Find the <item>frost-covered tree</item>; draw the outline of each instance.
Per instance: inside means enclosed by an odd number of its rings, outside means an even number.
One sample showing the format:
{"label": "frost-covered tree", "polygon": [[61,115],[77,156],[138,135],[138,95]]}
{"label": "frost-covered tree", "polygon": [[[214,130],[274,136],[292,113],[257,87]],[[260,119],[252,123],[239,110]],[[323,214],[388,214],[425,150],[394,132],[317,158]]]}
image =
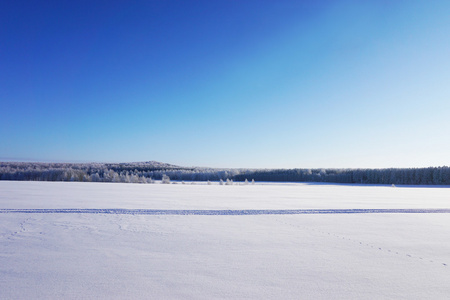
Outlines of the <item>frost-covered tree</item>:
{"label": "frost-covered tree", "polygon": [[91,181],[94,182],[100,182],[101,180],[101,178],[99,174],[97,173],[95,173],[91,175]]}
{"label": "frost-covered tree", "polygon": [[165,174],[163,174],[162,179],[162,184],[170,184],[170,180],[169,176],[168,176]]}
{"label": "frost-covered tree", "polygon": [[120,175],[116,172],[113,171],[112,178],[112,182],[120,182]]}
{"label": "frost-covered tree", "polygon": [[137,175],[133,174],[130,176],[130,182],[133,183],[139,183],[139,177]]}

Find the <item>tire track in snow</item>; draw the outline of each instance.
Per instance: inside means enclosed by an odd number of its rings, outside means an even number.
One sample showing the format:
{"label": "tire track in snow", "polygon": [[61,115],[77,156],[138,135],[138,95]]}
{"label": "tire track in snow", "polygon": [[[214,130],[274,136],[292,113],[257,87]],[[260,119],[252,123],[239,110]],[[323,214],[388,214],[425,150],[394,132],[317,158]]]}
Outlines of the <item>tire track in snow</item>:
{"label": "tire track in snow", "polygon": [[282,210],[196,210],[170,210],[148,209],[120,209],[116,208],[106,209],[79,209],[73,208],[71,209],[0,209],[0,213],[21,213],[44,214],[69,214],[73,213],[84,214],[121,214],[144,215],[285,215],[308,214],[385,214],[389,213],[404,214],[414,213],[417,214],[440,213],[450,213],[450,209],[304,209]]}

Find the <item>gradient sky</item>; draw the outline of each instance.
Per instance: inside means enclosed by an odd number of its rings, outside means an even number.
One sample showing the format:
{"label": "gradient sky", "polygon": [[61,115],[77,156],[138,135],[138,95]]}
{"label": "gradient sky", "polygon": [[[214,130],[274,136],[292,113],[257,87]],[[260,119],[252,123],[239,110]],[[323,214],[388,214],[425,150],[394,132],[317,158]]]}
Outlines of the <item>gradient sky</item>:
{"label": "gradient sky", "polygon": [[450,165],[450,1],[246,1],[19,1],[0,1],[0,161],[107,162],[128,162],[153,160],[187,166],[279,168],[346,167],[352,168],[417,167]]}

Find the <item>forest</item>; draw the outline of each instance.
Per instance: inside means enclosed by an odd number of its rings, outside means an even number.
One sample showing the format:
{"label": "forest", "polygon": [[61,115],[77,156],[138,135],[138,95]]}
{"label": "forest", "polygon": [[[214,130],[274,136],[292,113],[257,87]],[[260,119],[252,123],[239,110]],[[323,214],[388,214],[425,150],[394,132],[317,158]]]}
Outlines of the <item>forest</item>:
{"label": "forest", "polygon": [[422,185],[450,185],[450,168],[446,166],[422,168],[397,168],[375,169],[308,169],[304,168],[288,169],[227,169],[196,167],[185,167],[150,161],[149,162],[127,163],[48,163],[26,162],[0,162],[0,180],[37,181],[67,181],[100,182],[149,183],[153,183],[157,180],[162,180],[163,176],[173,182],[182,181],[218,181],[231,180],[235,182],[245,182],[246,179],[261,182],[313,182],[336,183]]}

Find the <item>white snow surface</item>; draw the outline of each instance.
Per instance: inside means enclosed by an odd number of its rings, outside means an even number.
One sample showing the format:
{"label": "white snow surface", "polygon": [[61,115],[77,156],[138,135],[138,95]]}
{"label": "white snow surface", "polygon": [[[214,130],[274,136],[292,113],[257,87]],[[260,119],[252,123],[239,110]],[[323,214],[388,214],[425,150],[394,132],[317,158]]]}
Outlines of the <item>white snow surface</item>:
{"label": "white snow surface", "polygon": [[[450,213],[309,214],[287,215],[163,215],[67,213],[2,213],[0,219],[0,299],[448,299],[450,295]],[[26,182],[0,181],[0,209],[143,209],[180,210],[259,210],[331,209],[450,209],[450,189],[442,187],[404,187],[308,184],[266,184],[225,186],[200,184],[190,185],[57,182]]]}

